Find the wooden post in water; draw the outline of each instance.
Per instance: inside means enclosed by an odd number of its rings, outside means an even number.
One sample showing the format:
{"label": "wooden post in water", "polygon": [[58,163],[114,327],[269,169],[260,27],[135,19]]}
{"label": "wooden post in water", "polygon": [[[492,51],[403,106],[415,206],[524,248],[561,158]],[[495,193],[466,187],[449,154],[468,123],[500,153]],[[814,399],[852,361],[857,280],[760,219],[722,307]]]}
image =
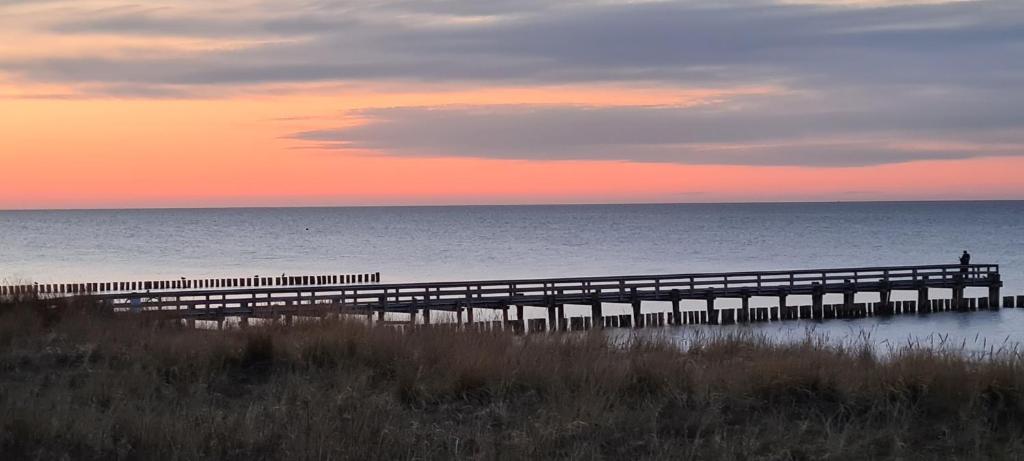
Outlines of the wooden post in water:
{"label": "wooden post in water", "polygon": [[555,304],[553,295],[548,295],[546,304],[548,309],[548,324],[551,325],[551,330],[553,331],[557,329],[557,310]]}
{"label": "wooden post in water", "polygon": [[918,287],[918,300],[917,298],[918,312],[921,313],[927,313],[931,311],[930,305],[929,294],[928,288],[925,281],[920,281]]}
{"label": "wooden post in water", "polygon": [[[568,331],[568,320],[565,314],[564,303],[559,302],[557,305],[557,313],[559,322],[557,328],[558,331]],[[561,296],[565,292],[562,290],[557,290],[557,295]],[[554,325],[552,328],[555,329]]]}
{"label": "wooden post in water", "polygon": [[881,315],[894,315],[894,309],[891,300],[891,291],[888,279],[884,279],[880,282],[879,289],[879,294],[880,300],[875,311]]}
{"label": "wooden post in water", "polygon": [[709,324],[718,324],[718,312],[715,306],[715,296],[713,290],[708,290],[706,296],[706,322]]}
{"label": "wooden post in water", "polygon": [[988,275],[989,287],[989,295],[988,297],[990,301],[989,308],[992,309],[999,309],[1000,290],[1002,285],[999,273],[992,273]]}
{"label": "wooden post in water", "polygon": [[594,324],[598,329],[603,328],[604,322],[603,320],[602,305],[600,298],[600,293],[599,291],[591,295],[591,315],[593,319]]}
{"label": "wooden post in water", "polygon": [[671,290],[672,313],[671,312],[672,317],[670,323],[671,325],[675,325],[677,326],[682,324],[682,317],[680,307],[681,298],[680,293],[678,289]]}
{"label": "wooden post in water", "polygon": [[779,307],[772,309],[774,308],[769,307],[770,316],[773,321],[778,319],[777,311],[784,311],[788,309],[787,299],[789,294],[784,290],[780,290],[778,297],[779,299]]}
{"label": "wooden post in water", "polygon": [[741,306],[740,310],[738,314],[740,322],[746,323],[750,321],[750,308],[749,306],[750,296],[747,291],[748,290],[743,290],[741,297]]}
{"label": "wooden post in water", "polygon": [[812,290],[812,315],[815,320],[822,320],[824,317],[824,305],[823,301],[824,297],[824,289],[819,282],[814,282]]}
{"label": "wooden post in water", "polygon": [[844,280],[843,297],[843,306],[842,308],[846,316],[853,316],[855,300],[855,292],[849,279]]}
{"label": "wooden post in water", "polygon": [[633,328],[642,328],[644,325],[642,315],[642,307],[641,302],[637,294],[637,289],[634,287],[630,287],[630,298],[632,310],[633,320]]}
{"label": "wooden post in water", "polygon": [[968,309],[967,301],[964,297],[964,291],[965,287],[964,283],[963,274],[956,274],[954,277],[955,283],[953,288],[952,301],[953,310],[963,311]]}

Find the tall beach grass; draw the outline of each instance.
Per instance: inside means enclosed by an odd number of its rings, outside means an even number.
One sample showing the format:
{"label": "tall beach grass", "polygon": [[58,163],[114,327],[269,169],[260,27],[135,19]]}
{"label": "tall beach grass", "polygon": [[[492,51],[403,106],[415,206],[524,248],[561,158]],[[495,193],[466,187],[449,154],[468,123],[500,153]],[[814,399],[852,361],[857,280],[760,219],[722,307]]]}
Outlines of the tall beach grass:
{"label": "tall beach grass", "polygon": [[912,347],[881,357],[868,345],[836,345],[813,337],[783,344],[753,335],[702,335],[680,344],[645,335],[610,343],[602,333],[525,335],[433,329],[399,330],[337,320],[215,331],[110,315],[82,300],[57,303],[33,298],[0,302],[0,453],[4,459],[861,459],[873,458],[940,459],[1024,458],[1024,368],[1017,353],[993,354],[983,359],[945,350]]}

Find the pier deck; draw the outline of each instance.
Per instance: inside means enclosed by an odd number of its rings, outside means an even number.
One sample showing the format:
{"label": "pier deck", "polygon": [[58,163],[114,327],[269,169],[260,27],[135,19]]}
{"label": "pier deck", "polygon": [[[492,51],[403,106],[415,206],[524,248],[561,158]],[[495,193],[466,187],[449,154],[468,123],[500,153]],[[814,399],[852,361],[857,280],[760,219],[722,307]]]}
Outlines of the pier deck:
{"label": "pier deck", "polygon": [[[499,310],[505,323],[509,322],[509,310],[514,308],[521,329],[526,307],[547,309],[547,319],[552,328],[567,329],[567,325],[592,326],[643,326],[649,324],[722,323],[799,318],[817,319],[975,308],[999,308],[1001,282],[998,264],[973,264],[842,268],[769,271],[467,281],[418,283],[183,289],[88,294],[118,312],[132,312],[188,319],[222,319],[229,316],[273,318],[296,315],[353,314],[384,320],[384,314],[407,314],[412,324],[420,314],[422,323],[431,323],[430,311],[453,312],[458,322],[473,322],[474,310]],[[602,315],[605,303],[623,303],[632,306],[631,319]],[[564,317],[564,305],[582,305],[591,307],[591,317],[570,321]],[[671,302],[671,311],[655,315],[643,312],[642,304],[651,301]],[[749,302],[752,297],[771,297],[779,302],[773,308],[750,307]],[[964,289],[974,287],[988,288],[988,298],[964,298]],[[854,303],[857,293],[877,293],[878,303]],[[792,306],[786,302],[789,296],[810,296],[810,305]],[[697,311],[680,307],[684,300],[703,300],[703,308]],[[931,299],[931,289],[951,289],[949,299]],[[741,307],[720,308],[715,301],[725,299],[739,299]],[[914,301],[893,301],[893,292],[913,292]],[[824,304],[826,295],[842,295],[842,304]]]}

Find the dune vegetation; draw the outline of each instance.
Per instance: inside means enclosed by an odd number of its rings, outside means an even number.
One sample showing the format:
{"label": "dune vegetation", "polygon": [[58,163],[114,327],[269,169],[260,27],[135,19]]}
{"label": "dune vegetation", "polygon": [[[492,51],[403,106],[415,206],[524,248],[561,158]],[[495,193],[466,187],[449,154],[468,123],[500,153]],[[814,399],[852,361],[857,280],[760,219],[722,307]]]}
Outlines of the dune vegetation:
{"label": "dune vegetation", "polygon": [[59,304],[29,298],[0,304],[0,453],[3,459],[818,459],[963,459],[1024,457],[1024,367],[1015,353],[980,359],[953,352],[910,349],[881,358],[868,347],[833,346],[813,339],[785,344],[745,335],[702,337],[684,347],[646,335],[612,345],[602,333],[517,335],[444,329],[399,330],[336,319],[290,325],[264,325],[218,331],[107,314],[83,300]]}

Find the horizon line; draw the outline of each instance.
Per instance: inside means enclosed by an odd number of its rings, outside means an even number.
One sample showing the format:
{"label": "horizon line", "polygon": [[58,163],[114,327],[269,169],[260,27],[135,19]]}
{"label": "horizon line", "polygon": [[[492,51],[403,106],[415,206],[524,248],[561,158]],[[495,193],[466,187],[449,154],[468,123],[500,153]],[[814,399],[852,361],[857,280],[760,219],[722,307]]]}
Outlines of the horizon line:
{"label": "horizon line", "polygon": [[484,207],[554,207],[577,206],[632,206],[655,205],[771,205],[794,204],[887,204],[962,203],[998,202],[1024,202],[1024,198],[1014,199],[931,199],[909,200],[824,200],[736,201],[678,202],[573,202],[539,203],[424,204],[318,205],[276,206],[272,205],[222,206],[194,206],[105,207],[59,208],[22,208],[0,209],[0,212],[84,211],[115,211],[198,210],[301,209],[358,208],[461,208]]}

